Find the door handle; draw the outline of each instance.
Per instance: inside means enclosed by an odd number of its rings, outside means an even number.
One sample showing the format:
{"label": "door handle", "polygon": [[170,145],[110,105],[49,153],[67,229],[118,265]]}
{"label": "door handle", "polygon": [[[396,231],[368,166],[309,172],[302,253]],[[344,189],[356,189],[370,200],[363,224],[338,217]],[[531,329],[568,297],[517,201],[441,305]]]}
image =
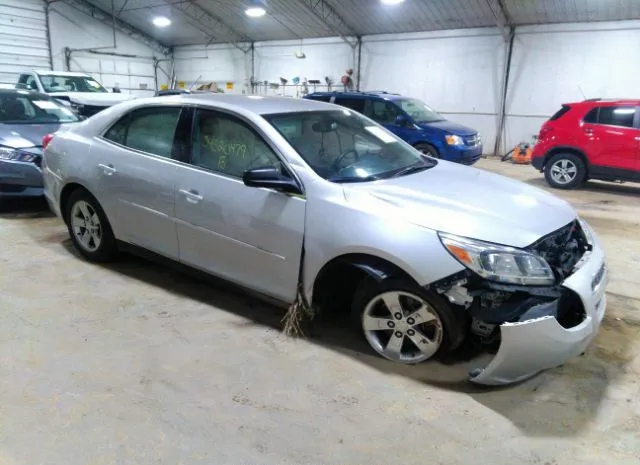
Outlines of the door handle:
{"label": "door handle", "polygon": [[593,129],[589,128],[585,128],[584,130],[585,134],[590,135],[594,134],[593,133]]}
{"label": "door handle", "polygon": [[106,175],[110,176],[116,173],[117,171],[111,164],[107,165],[103,164],[99,164],[98,167],[100,167]]}
{"label": "door handle", "polygon": [[185,196],[187,200],[188,201],[192,203],[197,203],[203,200],[203,196],[198,193],[198,191],[191,189],[193,190],[180,189],[179,192]]}

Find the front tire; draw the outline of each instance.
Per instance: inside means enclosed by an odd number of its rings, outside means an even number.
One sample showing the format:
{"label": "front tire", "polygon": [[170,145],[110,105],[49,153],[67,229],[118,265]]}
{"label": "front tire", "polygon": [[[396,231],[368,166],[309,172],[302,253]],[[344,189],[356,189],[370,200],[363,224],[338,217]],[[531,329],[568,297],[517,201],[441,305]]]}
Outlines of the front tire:
{"label": "front tire", "polygon": [[587,173],[586,166],[580,157],[571,153],[560,153],[555,155],[549,160],[545,166],[545,179],[550,186],[560,189],[572,189],[581,186],[585,182]]}
{"label": "front tire", "polygon": [[414,148],[415,148],[419,151],[424,154],[432,157],[433,158],[440,158],[439,154],[436,148],[430,144],[426,143],[419,143],[414,146]]}
{"label": "front tire", "polygon": [[362,333],[372,349],[379,355],[392,361],[407,364],[417,364],[449,352],[457,346],[461,340],[462,330],[450,308],[440,297],[420,287],[407,278],[389,278],[380,282],[367,278],[360,285],[355,294],[352,305],[352,320]]}
{"label": "front tire", "polygon": [[113,260],[117,255],[117,243],[106,215],[95,198],[84,189],[78,189],[71,193],[66,206],[65,217],[69,233],[74,246],[85,259],[95,262],[104,262]]}

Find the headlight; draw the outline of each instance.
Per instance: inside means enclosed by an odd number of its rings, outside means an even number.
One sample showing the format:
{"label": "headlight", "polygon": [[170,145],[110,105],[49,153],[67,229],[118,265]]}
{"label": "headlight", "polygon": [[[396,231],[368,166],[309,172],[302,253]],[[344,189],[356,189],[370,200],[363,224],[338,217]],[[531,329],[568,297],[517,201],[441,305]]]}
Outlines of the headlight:
{"label": "headlight", "polygon": [[556,281],[552,270],[545,260],[541,257],[521,249],[493,244],[447,234],[439,233],[440,239],[447,250],[462,264],[482,277],[494,281],[512,284],[525,285],[553,285]]}
{"label": "headlight", "polygon": [[0,147],[0,159],[16,161],[33,162],[38,156],[21,150],[7,147]]}
{"label": "headlight", "polygon": [[448,145],[464,145],[464,141],[461,136],[455,135],[446,135],[445,138]]}
{"label": "headlight", "polygon": [[594,244],[594,240],[593,231],[591,227],[586,221],[581,218],[578,218],[579,223],[582,229],[586,239],[589,245],[593,245]]}

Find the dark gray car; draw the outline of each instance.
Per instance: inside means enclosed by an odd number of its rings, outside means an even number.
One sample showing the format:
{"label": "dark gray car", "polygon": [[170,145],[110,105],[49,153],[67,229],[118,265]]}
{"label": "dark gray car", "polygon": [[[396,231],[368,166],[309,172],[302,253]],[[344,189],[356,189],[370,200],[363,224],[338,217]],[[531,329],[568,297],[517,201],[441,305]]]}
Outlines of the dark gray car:
{"label": "dark gray car", "polygon": [[16,90],[0,89],[0,196],[38,196],[43,194],[43,183],[41,167],[43,137],[78,122],[79,118],[69,109],[47,95],[23,90]]}

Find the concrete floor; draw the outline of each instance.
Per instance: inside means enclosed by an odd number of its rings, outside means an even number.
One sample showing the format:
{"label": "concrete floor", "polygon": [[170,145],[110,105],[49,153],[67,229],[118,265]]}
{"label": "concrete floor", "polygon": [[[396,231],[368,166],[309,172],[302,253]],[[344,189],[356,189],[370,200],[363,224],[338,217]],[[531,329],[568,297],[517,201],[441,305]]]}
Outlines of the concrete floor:
{"label": "concrete floor", "polygon": [[[328,328],[308,340],[294,340],[279,334],[281,310],[132,257],[110,266],[96,266],[76,258],[62,224],[45,212],[43,202],[4,202],[0,222],[0,465],[195,464],[468,464],[640,464],[640,266],[640,186],[591,183],[583,191],[555,192],[570,201],[597,230],[608,252],[611,277],[608,314],[598,338],[585,356],[514,387],[490,390],[476,388],[465,381],[466,364],[451,366],[429,363],[414,367],[399,367],[374,357],[347,331]],[[546,188],[541,176],[531,168],[482,159],[479,166]]]}

